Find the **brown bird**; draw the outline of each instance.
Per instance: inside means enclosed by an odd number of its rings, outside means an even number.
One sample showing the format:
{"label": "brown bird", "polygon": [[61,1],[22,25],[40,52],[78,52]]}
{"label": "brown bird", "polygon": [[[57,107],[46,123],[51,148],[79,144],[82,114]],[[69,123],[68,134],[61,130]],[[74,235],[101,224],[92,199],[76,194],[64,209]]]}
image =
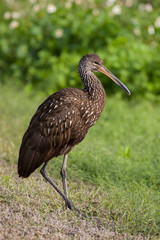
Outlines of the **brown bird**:
{"label": "brown bird", "polygon": [[[18,163],[18,171],[19,177],[27,178],[36,169],[43,163],[44,164],[40,172],[45,179],[49,182],[62,197],[65,201],[66,207],[74,209],[72,202],[68,198],[66,176],[67,176],[66,167],[68,154],[74,146],[80,143],[85,137],[90,127],[94,125],[100,116],[105,105],[106,95],[103,87],[101,83],[93,72],[101,72],[110,78],[130,95],[130,92],[126,86],[103,65],[103,62],[99,56],[95,54],[87,54],[81,58],[78,67],[78,72],[84,86],[84,89],[72,88],[65,88],[51,95],[40,105],[32,118],[28,128],[23,137],[20,149]],[[46,170],[49,160],[64,154],[64,158],[61,171],[64,194],[59,188],[51,179],[47,174]]]}

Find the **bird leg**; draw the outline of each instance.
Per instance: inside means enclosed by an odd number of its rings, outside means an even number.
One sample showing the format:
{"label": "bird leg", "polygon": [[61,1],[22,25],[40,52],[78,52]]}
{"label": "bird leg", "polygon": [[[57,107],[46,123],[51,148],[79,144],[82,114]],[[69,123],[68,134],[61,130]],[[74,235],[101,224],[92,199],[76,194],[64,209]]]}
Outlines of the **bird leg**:
{"label": "bird leg", "polygon": [[[62,177],[64,192],[64,194],[59,188],[52,180],[48,175],[46,169],[46,168],[48,164],[48,162],[46,162],[41,169],[40,172],[42,175],[54,188],[61,196],[65,201],[66,207],[67,207],[72,210],[74,210],[78,213],[77,214],[82,216],[82,218],[86,217],[86,215],[79,210],[80,209],[75,208],[71,201],[68,199],[67,194],[67,189],[66,178],[66,174],[61,174],[63,175]],[[64,155],[64,159],[61,172],[67,173],[66,172],[66,167],[67,159],[68,155],[66,155],[68,154]]]}
{"label": "bird leg", "polygon": [[[67,163],[68,154],[64,154],[64,157],[62,167],[60,173],[62,177],[62,180],[64,193],[67,199],[68,199],[67,183],[67,173],[66,169]],[[80,212],[80,210],[74,207],[74,208],[77,212],[79,214],[83,216],[81,217],[86,217],[86,215],[84,213]],[[70,208],[68,204],[69,203],[65,201],[65,204],[66,208],[68,207]]]}
{"label": "bird leg", "polygon": [[[46,162],[41,169],[40,172],[42,175],[54,188],[61,196],[65,201],[65,202],[69,209],[73,210],[74,208],[73,204],[72,203],[67,197],[59,188],[52,180],[48,175],[46,169],[46,168],[48,164],[48,162]],[[65,162],[66,162],[66,161],[64,158]],[[67,192],[66,189],[65,191]]]}
{"label": "bird leg", "polygon": [[[67,162],[68,154],[66,154],[65,153],[64,158],[61,171],[60,171],[62,178],[63,188],[65,196],[68,198],[67,183],[67,175],[66,168]],[[67,204],[66,202],[66,206],[67,208]]]}

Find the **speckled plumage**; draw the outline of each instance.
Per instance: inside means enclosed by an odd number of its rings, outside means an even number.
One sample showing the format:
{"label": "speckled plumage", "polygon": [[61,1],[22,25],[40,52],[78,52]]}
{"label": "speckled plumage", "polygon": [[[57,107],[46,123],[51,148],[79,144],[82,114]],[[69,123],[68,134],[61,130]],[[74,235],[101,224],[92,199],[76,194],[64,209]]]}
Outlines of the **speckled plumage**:
{"label": "speckled plumage", "polygon": [[95,75],[91,71],[87,74],[85,74],[85,67],[81,67],[86,62],[81,59],[78,70],[85,87],[84,90],[73,88],[65,88],[51,95],[41,104],[32,118],[29,126],[23,138],[19,156],[18,169],[19,176],[27,177],[44,162],[48,161],[52,158],[61,155],[69,153],[74,146],[82,141],[86,135],[90,127],[93,126],[100,116],[105,104],[105,92],[101,83]]}

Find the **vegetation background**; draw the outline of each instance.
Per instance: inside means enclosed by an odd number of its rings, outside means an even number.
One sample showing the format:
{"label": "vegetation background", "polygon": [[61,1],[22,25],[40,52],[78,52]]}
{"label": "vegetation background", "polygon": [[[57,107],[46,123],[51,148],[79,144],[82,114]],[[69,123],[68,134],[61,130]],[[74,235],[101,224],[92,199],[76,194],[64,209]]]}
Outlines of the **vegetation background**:
{"label": "vegetation background", "polygon": [[[159,150],[160,136],[159,132],[160,113],[159,109],[160,93],[160,0],[105,0],[9,0],[1,0],[0,15],[0,155],[2,162],[0,169],[1,173],[0,178],[0,210],[1,214],[0,225],[0,239],[46,239],[77,239],[159,239],[160,227],[160,163]],[[73,213],[66,213],[61,210],[62,202],[52,189],[43,181],[37,172],[29,179],[23,181],[17,178],[16,168],[19,145],[23,134],[33,113],[46,96],[64,87],[83,87],[77,72],[78,62],[83,55],[94,52],[101,56],[106,67],[112,72],[133,92],[130,98],[111,81],[102,75],[98,74],[107,93],[108,100],[101,118],[82,143],[74,149],[70,155],[68,165],[69,192],[76,205],[88,213],[91,219],[83,221],[76,219]],[[55,161],[51,161],[49,170],[50,174],[55,181],[60,178],[59,171],[63,160],[59,158]],[[56,221],[50,222],[51,217]]]}
{"label": "vegetation background", "polygon": [[[58,1],[34,0],[26,1],[2,0],[0,12],[1,19],[0,32],[0,51],[1,55],[0,64],[0,81],[3,83],[10,81],[20,87],[24,86],[29,93],[36,90],[51,93],[56,90],[69,86],[73,87],[82,85],[76,71],[76,67],[81,56],[87,53],[94,52],[100,55],[107,67],[117,75],[129,88],[134,94],[144,96],[150,96],[150,94],[158,95],[160,92],[160,84],[159,80],[160,74],[160,43],[160,18],[159,14],[160,8],[160,4],[158,0],[152,1],[120,0],[121,1],[111,0],[104,1],[98,0],[78,0]],[[102,81],[105,88],[111,91],[116,87],[102,76]]]}

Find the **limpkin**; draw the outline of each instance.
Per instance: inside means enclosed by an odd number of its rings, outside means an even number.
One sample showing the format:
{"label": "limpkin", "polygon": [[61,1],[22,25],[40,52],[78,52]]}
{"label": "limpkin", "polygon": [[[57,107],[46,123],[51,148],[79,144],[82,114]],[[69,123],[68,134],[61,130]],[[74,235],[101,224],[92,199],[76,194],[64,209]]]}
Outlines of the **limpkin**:
{"label": "limpkin", "polygon": [[[105,105],[106,94],[100,81],[93,72],[99,71],[106,75],[122,88],[130,95],[130,92],[126,86],[103,65],[103,62],[99,56],[95,54],[87,54],[81,58],[78,67],[78,72],[84,86],[84,89],[72,88],[65,88],[51,95],[40,105],[32,118],[28,128],[23,137],[20,149],[18,163],[18,171],[19,177],[27,178],[36,169],[43,163],[44,164],[40,171],[42,175],[54,188],[61,196],[64,200],[66,205],[69,209],[75,209],[72,203],[68,198],[66,176],[66,167],[68,154],[74,146],[80,143],[85,137],[90,127],[94,125],[100,116]],[[61,171],[64,194],[59,188],[51,179],[47,174],[46,170],[49,160],[64,154],[64,158]]]}

